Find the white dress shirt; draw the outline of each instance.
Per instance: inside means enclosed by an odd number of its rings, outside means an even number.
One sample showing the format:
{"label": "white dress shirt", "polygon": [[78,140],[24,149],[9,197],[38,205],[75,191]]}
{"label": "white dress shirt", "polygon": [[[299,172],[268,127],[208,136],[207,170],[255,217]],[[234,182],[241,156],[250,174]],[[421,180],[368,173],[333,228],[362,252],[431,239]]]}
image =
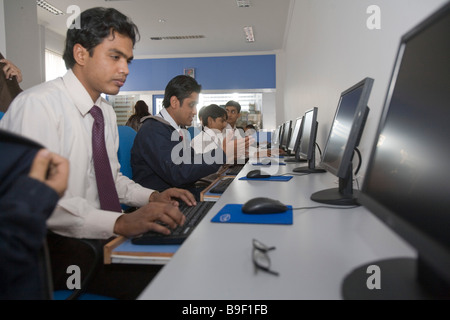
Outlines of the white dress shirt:
{"label": "white dress shirt", "polygon": [[209,128],[205,126],[203,130],[196,136],[192,139],[191,144],[196,153],[207,153],[222,146],[223,139],[223,135],[220,131],[213,129]]}
{"label": "white dress shirt", "polygon": [[[94,104],[89,94],[71,70],[63,77],[38,85],[23,92],[13,101],[4,117],[0,122],[0,127],[26,136],[40,143],[50,150],[68,159],[70,163],[70,170],[68,186],[64,196],[47,222],[49,229],[61,235],[79,238],[90,238],[105,239],[114,235],[113,231],[116,219],[123,213],[101,210],[99,201],[92,155],[92,127],[94,118],[88,113]],[[132,206],[142,206],[148,203],[150,195],[154,190],[144,188],[120,173],[120,166],[117,156],[119,141],[115,112],[105,99],[100,97],[95,103],[102,110],[105,124],[105,136],[107,151],[120,202]]]}
{"label": "white dress shirt", "polygon": [[232,127],[228,122],[223,132],[227,139],[227,141],[243,138],[245,136],[243,130],[241,129],[237,129],[237,127],[236,126]]}

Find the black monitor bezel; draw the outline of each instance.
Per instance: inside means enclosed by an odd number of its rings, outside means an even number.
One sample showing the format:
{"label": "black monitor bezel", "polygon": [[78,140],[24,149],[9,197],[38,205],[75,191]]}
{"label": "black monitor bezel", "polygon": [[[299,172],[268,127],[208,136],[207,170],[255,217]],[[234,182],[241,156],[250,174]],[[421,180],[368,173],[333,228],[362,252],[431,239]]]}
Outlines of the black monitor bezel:
{"label": "black monitor bezel", "polygon": [[[317,130],[317,118],[318,110],[317,106],[305,111],[303,118],[302,130],[301,134],[302,138],[299,145],[299,151],[300,157],[305,159],[310,160],[313,158],[313,154],[315,151],[316,138]],[[306,153],[302,150],[301,146],[304,139],[303,140],[304,135],[306,115],[311,112],[313,113],[309,141],[308,149]]]}
{"label": "black monitor bezel", "polygon": [[[295,118],[295,123],[293,120],[292,122],[293,126],[292,131],[290,142],[288,146],[288,150],[292,151],[292,152],[296,153],[301,136],[302,125],[302,121],[303,117],[302,116]],[[298,121],[300,121],[300,126],[296,136],[295,133],[295,129]],[[291,144],[293,144],[293,146],[291,149]]]}
{"label": "black monitor bezel", "polygon": [[[336,176],[344,179],[348,173],[348,167],[352,161],[354,150],[358,146],[360,138],[364,129],[366,117],[368,112],[367,107],[368,102],[374,81],[372,78],[366,77],[341,93],[333,120],[324,150],[321,163],[321,167]],[[360,97],[352,123],[352,126],[341,158],[337,168],[335,167],[328,162],[325,161],[327,153],[329,149],[331,136],[340,110],[342,100],[345,95],[360,87],[364,87]]]}
{"label": "black monitor bezel", "polygon": [[278,126],[274,131],[272,138],[272,145],[277,146],[279,145],[280,137],[279,135],[280,131],[280,126]]}
{"label": "black monitor bezel", "polygon": [[290,139],[292,122],[291,120],[287,120],[289,121],[285,121],[283,125],[283,139],[280,144],[280,147],[287,151]]}
{"label": "black monitor bezel", "polygon": [[[410,244],[418,253],[419,257],[434,269],[442,279],[444,279],[450,284],[450,253],[449,248],[436,240],[423,230],[404,219],[378,201],[371,197],[367,190],[367,187],[369,179],[365,178],[359,197],[360,203],[398,235]],[[407,33],[401,38],[383,106],[383,109],[376,133],[366,171],[366,178],[374,166],[374,161],[378,142],[385,126],[398,76],[407,42],[422,32],[429,26],[444,16],[450,14],[450,3],[448,3],[441,8]]]}

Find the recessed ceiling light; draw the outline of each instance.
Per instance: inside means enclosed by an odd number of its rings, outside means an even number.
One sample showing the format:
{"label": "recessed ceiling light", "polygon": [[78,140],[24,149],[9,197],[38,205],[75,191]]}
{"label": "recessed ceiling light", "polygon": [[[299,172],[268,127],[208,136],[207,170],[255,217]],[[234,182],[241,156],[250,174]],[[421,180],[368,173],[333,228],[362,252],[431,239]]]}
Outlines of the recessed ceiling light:
{"label": "recessed ceiling light", "polygon": [[38,6],[42,8],[55,15],[64,15],[64,12],[55,7],[46,1],[44,0],[36,0],[37,6]]}

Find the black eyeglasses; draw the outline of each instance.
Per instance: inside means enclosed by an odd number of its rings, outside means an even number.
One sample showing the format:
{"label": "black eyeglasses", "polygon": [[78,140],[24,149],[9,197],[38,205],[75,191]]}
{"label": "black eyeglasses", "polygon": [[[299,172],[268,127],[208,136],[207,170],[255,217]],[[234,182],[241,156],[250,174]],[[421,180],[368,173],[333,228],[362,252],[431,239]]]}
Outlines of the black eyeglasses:
{"label": "black eyeglasses", "polygon": [[259,241],[255,239],[253,239],[253,261],[255,268],[255,274],[259,268],[260,269],[271,274],[279,276],[279,273],[270,269],[271,263],[270,259],[267,252],[275,249],[275,247],[269,247]]}

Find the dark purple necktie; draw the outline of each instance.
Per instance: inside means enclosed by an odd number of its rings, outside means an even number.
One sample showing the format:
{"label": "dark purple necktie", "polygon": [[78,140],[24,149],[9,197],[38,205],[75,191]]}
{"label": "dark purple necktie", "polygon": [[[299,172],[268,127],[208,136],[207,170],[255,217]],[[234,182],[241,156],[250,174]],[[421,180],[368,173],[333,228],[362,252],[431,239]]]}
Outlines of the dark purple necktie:
{"label": "dark purple necktie", "polygon": [[92,137],[93,159],[99,197],[101,209],[112,211],[121,212],[121,208],[108,156],[106,148],[104,130],[104,120],[102,111],[98,106],[95,105],[91,108],[90,112],[94,119],[94,122],[92,132]]}

